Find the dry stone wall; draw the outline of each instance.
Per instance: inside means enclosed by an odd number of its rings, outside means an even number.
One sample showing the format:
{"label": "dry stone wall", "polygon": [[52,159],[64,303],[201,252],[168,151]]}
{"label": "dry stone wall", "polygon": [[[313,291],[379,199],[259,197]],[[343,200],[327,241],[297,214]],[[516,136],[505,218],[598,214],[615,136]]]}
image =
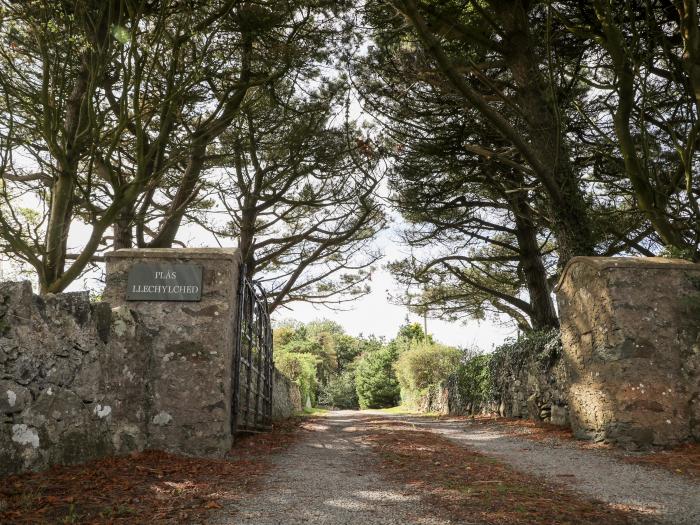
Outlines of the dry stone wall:
{"label": "dry stone wall", "polygon": [[29,283],[0,283],[0,474],[31,469],[40,469],[54,463],[75,463],[114,452],[121,445],[114,441],[115,406],[108,373],[110,349],[135,346],[138,342],[135,330],[113,347],[114,332],[121,329],[121,320],[115,322],[108,304],[103,303],[91,304],[87,293],[70,293],[40,297],[33,294]]}
{"label": "dry stone wall", "polygon": [[542,421],[562,426],[568,426],[569,422],[568,411],[567,386],[566,370],[561,359],[557,359],[550,367],[544,368],[534,359],[528,361],[520,368],[508,370],[505,374],[502,388],[496,401],[497,411],[503,417],[525,418]]}
{"label": "dry stone wall", "polygon": [[497,414],[503,417],[532,419],[563,426],[569,426],[566,373],[562,361],[558,359],[551,367],[544,369],[535,359],[526,361],[521,367],[509,366],[503,369],[498,380],[499,389],[490,400],[472,399],[462,394],[454,376],[437,385],[428,388],[426,393],[417,400],[416,405],[421,412],[434,412],[447,415]]}
{"label": "dry stone wall", "polygon": [[[503,344],[492,354],[476,358],[479,362],[454,374],[438,385],[431,386],[424,395],[419,398],[416,404],[421,411],[455,415],[498,414],[505,417],[534,419],[562,426],[568,426],[568,380],[561,356],[561,348],[558,331],[553,330],[548,332],[541,332],[518,341],[512,340]],[[486,367],[488,380],[484,380],[484,371],[481,367]]]}
{"label": "dry stone wall", "polygon": [[289,418],[302,410],[301,394],[298,385],[284,375],[276,369],[273,370],[273,387],[272,416],[273,420],[279,420]]}
{"label": "dry stone wall", "polygon": [[556,330],[531,334],[517,341],[508,342],[497,349],[490,362],[490,372],[497,412],[505,417],[525,418],[542,421],[562,426],[568,426],[568,392],[569,378],[562,358],[560,333]]}
{"label": "dry stone wall", "polygon": [[414,402],[419,411],[429,413],[437,413],[447,415],[464,415],[491,414],[496,412],[497,408],[496,403],[490,400],[477,399],[473,399],[461,392],[456,375],[452,375],[439,384],[428,387],[426,392]]}

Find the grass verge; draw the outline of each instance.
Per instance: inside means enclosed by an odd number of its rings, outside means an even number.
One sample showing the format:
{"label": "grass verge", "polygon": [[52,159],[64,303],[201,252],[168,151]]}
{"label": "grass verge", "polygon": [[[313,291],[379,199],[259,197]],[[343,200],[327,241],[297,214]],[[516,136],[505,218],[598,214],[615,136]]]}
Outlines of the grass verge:
{"label": "grass verge", "polygon": [[389,415],[405,415],[427,417],[439,417],[442,415],[437,412],[420,412],[416,409],[412,407],[404,405],[394,407],[377,409],[367,409],[376,412]]}

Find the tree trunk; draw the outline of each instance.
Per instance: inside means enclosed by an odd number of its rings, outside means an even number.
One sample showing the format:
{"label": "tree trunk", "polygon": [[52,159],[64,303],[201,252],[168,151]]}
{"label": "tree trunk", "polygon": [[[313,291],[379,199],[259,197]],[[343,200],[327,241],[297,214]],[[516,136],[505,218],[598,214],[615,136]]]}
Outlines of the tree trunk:
{"label": "tree trunk", "polygon": [[255,270],[255,257],[254,248],[255,226],[256,217],[253,205],[250,198],[246,197],[244,200],[244,205],[242,210],[240,234],[239,237],[239,247],[242,262],[246,267],[247,277],[253,277]]}
{"label": "tree trunk", "polygon": [[530,317],[533,329],[557,328],[559,323],[549,287],[546,270],[543,263],[537,237],[537,228],[532,216],[531,211],[527,203],[527,192],[516,192],[509,194],[510,205],[515,216],[516,232],[520,254],[520,259],[527,286],[531,308]]}
{"label": "tree trunk", "polygon": [[114,238],[113,245],[114,250],[132,248],[133,246],[133,215],[131,207],[129,207],[121,212],[113,225]]}
{"label": "tree trunk", "polygon": [[52,138],[46,140],[50,144],[55,144],[52,155],[58,162],[59,168],[57,177],[51,189],[51,201],[45,239],[45,253],[43,257],[44,271],[41,285],[42,293],[46,292],[63,275],[65,266],[67,241],[73,214],[73,191],[79,163],[83,148],[79,137],[88,94],[88,74],[87,58],[83,56],[83,66],[74,79],[74,84],[66,103],[66,111],[63,128],[63,144],[59,146],[59,142]]}
{"label": "tree trunk", "polygon": [[46,292],[53,282],[59,279],[64,272],[67,240],[70,228],[72,217],[74,173],[68,172],[62,172],[58,177],[52,188],[51,203],[45,241],[46,251],[43,258],[44,269],[41,287],[42,294]]}
{"label": "tree trunk", "polygon": [[529,29],[528,11],[531,5],[525,0],[492,0],[491,4],[503,24],[503,46],[505,62],[515,81],[516,99],[519,107],[523,113],[529,141],[547,172],[541,181],[547,193],[551,227],[557,239],[560,265],[564,265],[571,257],[579,255],[595,255],[595,244],[586,204],[577,179],[570,162],[570,153],[565,139],[554,93],[555,87],[545,80],[541,72],[542,62],[535,49]]}
{"label": "tree trunk", "polygon": [[197,193],[197,187],[204,164],[204,159],[207,143],[204,141],[195,140],[191,152],[190,157],[181,182],[177,192],[170,204],[168,208],[168,212],[161,225],[158,233],[152,241],[148,243],[148,247],[153,248],[170,248],[175,240],[178,231],[188,205]]}

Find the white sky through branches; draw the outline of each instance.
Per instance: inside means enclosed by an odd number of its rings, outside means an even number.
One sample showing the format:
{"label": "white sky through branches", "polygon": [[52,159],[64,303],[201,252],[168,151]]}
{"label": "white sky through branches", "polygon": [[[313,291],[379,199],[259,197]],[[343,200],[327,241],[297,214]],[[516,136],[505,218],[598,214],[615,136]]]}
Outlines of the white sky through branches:
{"label": "white sky through branches", "polygon": [[[394,216],[394,227],[381,232],[377,237],[376,244],[384,252],[384,257],[374,272],[370,283],[371,291],[368,295],[342,305],[343,310],[330,309],[323,306],[300,303],[292,303],[288,309],[282,308],[272,316],[275,321],[294,320],[306,323],[313,320],[328,319],[337,322],[351,335],[372,335],[389,339],[394,337],[408,315],[411,322],[423,322],[422,317],[409,313],[407,308],[390,302],[389,295],[398,295],[401,290],[390,274],[382,265],[406,255],[406,248],[398,243],[394,229],[403,225],[401,219]],[[508,337],[517,335],[512,323],[504,324],[488,321],[448,322],[428,318],[428,330],[438,342],[461,347],[477,347],[484,351],[489,351]],[[214,247],[218,246],[209,233],[185,225],[181,230],[180,237],[188,247]],[[92,272],[84,278],[77,280],[69,287],[69,291],[88,289],[101,291],[103,278],[99,272]],[[75,223],[71,235],[73,245],[78,244],[89,231],[86,226]],[[233,247],[236,243],[231,241],[224,246]]]}

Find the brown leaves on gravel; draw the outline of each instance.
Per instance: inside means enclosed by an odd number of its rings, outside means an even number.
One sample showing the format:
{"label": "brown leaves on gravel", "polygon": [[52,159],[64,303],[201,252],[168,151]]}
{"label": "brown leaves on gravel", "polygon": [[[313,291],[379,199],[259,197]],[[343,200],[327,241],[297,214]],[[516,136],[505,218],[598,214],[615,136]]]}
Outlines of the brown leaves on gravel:
{"label": "brown leaves on gravel", "polygon": [[421,431],[408,424],[376,419],[365,423],[366,441],[380,455],[382,472],[389,478],[407,484],[423,495],[427,502],[444,514],[444,518],[462,523],[507,524],[626,524],[635,522],[631,514],[584,498],[559,487],[554,488],[538,478],[521,473],[494,459],[453,443],[448,439],[431,432]]}
{"label": "brown leaves on gravel", "polygon": [[584,448],[609,448],[609,446],[587,441],[582,441],[575,438],[571,429],[545,422],[528,419],[514,418],[508,418],[492,415],[479,415],[475,416],[443,416],[438,419],[445,421],[467,421],[472,424],[492,427],[499,431],[513,435],[544,443],[548,443],[558,440],[565,440],[574,441]]}
{"label": "brown leaves on gravel", "polygon": [[682,445],[666,450],[636,452],[632,453],[611,445],[576,439],[571,429],[543,422],[526,419],[508,418],[489,416],[466,417],[462,416],[448,416],[440,420],[467,420],[474,424],[496,426],[498,430],[521,437],[544,443],[550,443],[557,440],[573,442],[579,447],[585,449],[605,449],[609,450],[622,460],[626,462],[661,468],[673,473],[686,476],[692,479],[700,479],[700,444],[696,443]]}
{"label": "brown leaves on gravel", "polygon": [[227,459],[207,459],[187,457],[156,451],[148,451],[117,457],[110,457],[75,466],[57,466],[43,472],[15,475],[0,479],[0,524],[72,523],[109,524],[155,523],[199,523],[207,512],[222,507],[222,501],[235,501],[254,490],[259,476],[269,468],[268,458],[274,453],[285,449],[296,439],[299,420],[291,420],[275,426],[273,432],[239,437]]}
{"label": "brown leaves on gravel", "polygon": [[663,468],[677,474],[683,475],[692,479],[700,479],[700,444],[686,444],[667,450],[651,452],[624,457],[624,461],[645,465]]}

